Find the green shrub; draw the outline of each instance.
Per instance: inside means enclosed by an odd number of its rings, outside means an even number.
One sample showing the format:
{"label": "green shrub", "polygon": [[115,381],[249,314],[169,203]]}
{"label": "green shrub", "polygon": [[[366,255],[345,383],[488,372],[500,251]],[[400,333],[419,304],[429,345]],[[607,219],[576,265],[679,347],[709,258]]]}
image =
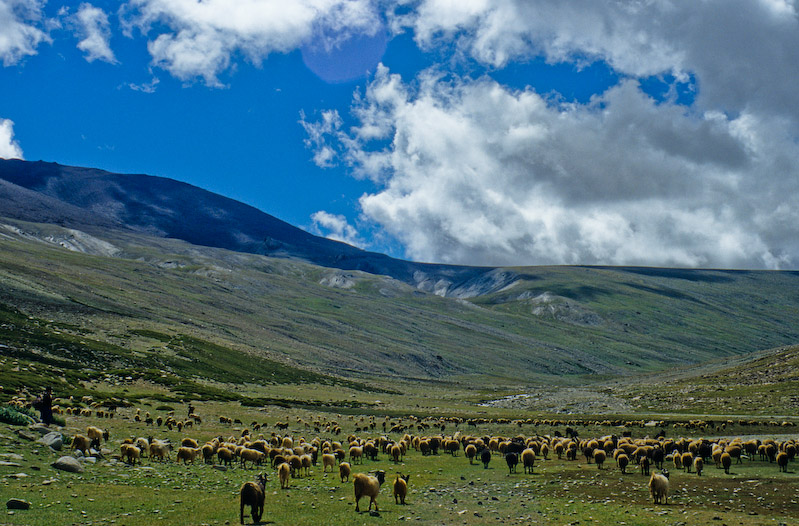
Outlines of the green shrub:
{"label": "green shrub", "polygon": [[10,406],[5,406],[0,408],[0,422],[1,422],[13,425],[27,425],[32,423],[32,417],[24,412],[21,412],[21,408],[18,408]]}
{"label": "green shrub", "polygon": [[174,411],[174,409],[172,406],[166,405],[161,405],[156,408],[157,411],[166,411],[166,412],[170,411]]}

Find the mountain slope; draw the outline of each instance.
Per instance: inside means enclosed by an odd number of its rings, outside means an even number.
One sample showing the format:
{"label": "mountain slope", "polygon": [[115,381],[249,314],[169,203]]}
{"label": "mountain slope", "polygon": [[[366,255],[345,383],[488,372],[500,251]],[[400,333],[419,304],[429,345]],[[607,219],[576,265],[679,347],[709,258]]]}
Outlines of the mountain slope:
{"label": "mountain slope", "polygon": [[[0,315],[0,343],[15,353],[65,361],[76,353],[96,358],[81,367],[159,368],[185,378],[251,382],[244,356],[253,355],[264,364],[280,363],[294,371],[281,376],[303,378],[306,372],[384,383],[398,378],[442,382],[495,383],[581,382],[588,378],[662,370],[799,342],[798,273],[601,267],[478,268],[420,264],[396,260],[311,235],[245,205],[179,182],[142,175],[122,176],[97,170],[4,160],[0,164]],[[236,368],[214,368],[214,362],[235,355]],[[205,353],[194,361],[184,342]],[[269,376],[277,366],[263,365]]]}
{"label": "mountain slope", "polygon": [[65,166],[54,163],[0,159],[0,215],[26,221],[52,223],[88,231],[96,227],[128,229],[143,233],[183,240],[193,244],[250,253],[302,259],[323,266],[388,275],[405,282],[416,284],[423,288],[445,293],[449,286],[466,281],[482,271],[475,268],[420,264],[394,259],[382,254],[364,251],[346,244],[312,235],[255,208],[185,183],[155,176],[114,174],[103,170]]}

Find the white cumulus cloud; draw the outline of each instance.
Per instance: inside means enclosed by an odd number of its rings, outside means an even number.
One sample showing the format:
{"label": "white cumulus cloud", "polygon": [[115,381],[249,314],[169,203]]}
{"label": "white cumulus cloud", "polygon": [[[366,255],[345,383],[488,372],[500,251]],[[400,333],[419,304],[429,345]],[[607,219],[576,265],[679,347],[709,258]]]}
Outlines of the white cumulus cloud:
{"label": "white cumulus cloud", "polygon": [[50,38],[41,28],[43,17],[43,1],[35,0],[0,0],[0,58],[5,66],[15,65],[25,56],[35,55],[38,45],[43,42],[49,42]]}
{"label": "white cumulus cloud", "polygon": [[295,0],[288,2],[277,0],[238,0],[234,2],[222,0],[132,0],[126,9],[126,17],[131,24],[140,28],[144,33],[157,35],[147,44],[154,64],[182,80],[201,78],[209,85],[220,86],[219,75],[231,68],[236,57],[243,56],[257,65],[272,52],[289,52],[314,38],[329,46],[354,34],[373,34],[379,24],[379,14],[371,0]]}
{"label": "white cumulus cloud", "polygon": [[315,234],[324,236],[330,239],[344,242],[354,246],[362,246],[363,242],[357,230],[354,226],[350,225],[345,216],[334,214],[324,211],[316,211],[311,217],[313,223],[312,230]]}
{"label": "white cumulus cloud", "polygon": [[546,264],[599,264],[777,268],[799,264],[798,227],[799,213],[789,200],[799,191],[799,153],[790,122],[746,111],[732,117],[719,112],[693,113],[676,104],[650,99],[634,80],[626,80],[585,104],[552,102],[531,89],[513,90],[490,79],[450,78],[429,70],[408,83],[382,66],[362,97],[356,96],[352,112],[357,124],[346,131],[332,130],[316,147],[339,148],[357,176],[372,178],[381,189],[360,198],[363,216],[402,242],[411,258],[451,263],[497,265]]}
{"label": "white cumulus cloud", "polygon": [[99,60],[114,64],[118,62],[110,46],[111,30],[107,14],[101,9],[83,2],[74,16],[74,21],[77,31],[77,35],[80,40],[76,47],[85,53],[85,57],[88,62]]}
{"label": "white cumulus cloud", "polygon": [[393,18],[395,29],[409,28],[420,45],[428,49],[444,44],[456,46],[463,53],[483,63],[500,68],[511,62],[539,56],[553,63],[562,62],[583,63],[602,59],[619,73],[640,77],[670,73],[678,76],[697,75],[700,85],[698,101],[704,108],[720,108],[725,111],[758,110],[778,114],[786,112],[799,119],[799,91],[793,88],[799,72],[799,20],[796,0],[705,0],[701,2],[674,2],[663,0],[640,2],[620,2],[613,0],[571,0],[567,2],[552,2],[548,0],[476,0],[457,2],[446,0],[419,0],[412,11]]}
{"label": "white cumulus cloud", "polygon": [[19,159],[23,159],[23,153],[17,141],[14,140],[13,121],[0,118],[0,158],[10,159],[14,158]]}

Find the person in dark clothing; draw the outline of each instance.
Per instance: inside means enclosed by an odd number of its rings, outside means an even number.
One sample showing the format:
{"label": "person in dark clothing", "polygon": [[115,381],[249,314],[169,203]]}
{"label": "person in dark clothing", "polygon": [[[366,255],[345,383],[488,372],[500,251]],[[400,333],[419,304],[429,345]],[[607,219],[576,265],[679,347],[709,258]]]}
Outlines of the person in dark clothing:
{"label": "person in dark clothing", "polygon": [[35,409],[39,410],[42,422],[46,425],[49,425],[53,423],[53,419],[52,404],[53,400],[52,395],[52,389],[48,386],[42,396],[38,399],[34,405]]}

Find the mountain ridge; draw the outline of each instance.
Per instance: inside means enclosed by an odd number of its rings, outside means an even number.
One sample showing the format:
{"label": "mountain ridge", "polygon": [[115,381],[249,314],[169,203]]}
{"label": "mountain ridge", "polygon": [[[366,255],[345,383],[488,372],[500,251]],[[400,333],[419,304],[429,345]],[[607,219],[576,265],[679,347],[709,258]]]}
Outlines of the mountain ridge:
{"label": "mountain ridge", "polygon": [[294,257],[322,266],[390,276],[429,292],[446,295],[450,289],[489,269],[487,268],[420,263],[396,259],[380,253],[366,251],[342,242],[316,236],[251,206],[186,183],[162,177],[142,174],[118,174],[95,168],[74,167],[41,161],[0,160],[0,215],[32,222],[46,222],[79,229],[116,228],[183,240],[193,244],[277,257]]}

